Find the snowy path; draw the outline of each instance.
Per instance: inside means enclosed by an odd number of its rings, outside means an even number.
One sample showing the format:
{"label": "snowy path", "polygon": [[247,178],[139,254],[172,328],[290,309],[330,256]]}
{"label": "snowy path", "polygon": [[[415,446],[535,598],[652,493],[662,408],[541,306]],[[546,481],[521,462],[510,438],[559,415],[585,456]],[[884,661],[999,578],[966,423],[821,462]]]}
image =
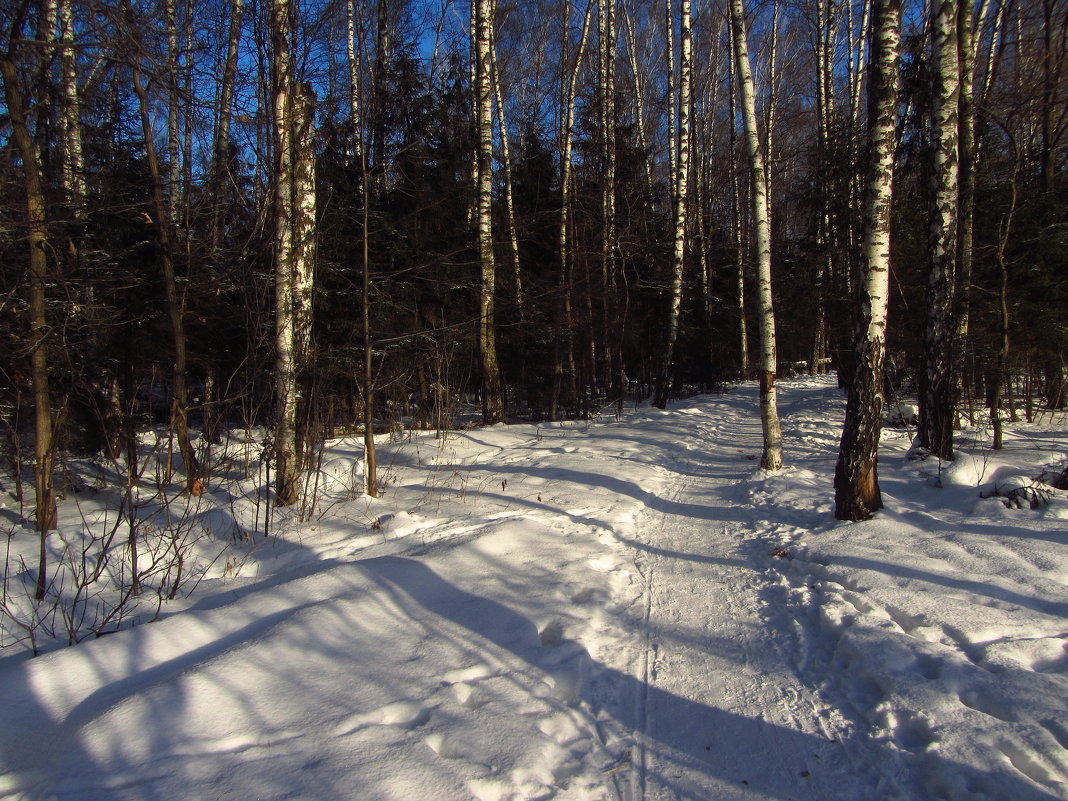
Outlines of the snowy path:
{"label": "snowy path", "polygon": [[[781,396],[789,466],[772,476],[755,469],[761,443],[754,386],[594,423],[502,426],[452,433],[444,444],[428,434],[382,444],[384,496],[374,501],[357,495],[360,444],[338,440],[324,462],[322,510],[311,522],[292,522],[220,559],[192,599],[164,607],[162,619],[28,660],[0,652],[0,801],[252,801],[931,801],[1065,801],[1068,790],[1068,495],[1038,509],[1011,509],[976,492],[985,470],[1004,481],[1068,460],[1068,432],[1035,426],[1011,441],[1001,466],[980,451],[948,468],[905,460],[906,434],[888,432],[883,463],[888,510],[867,524],[839,524],[830,517],[830,479],[843,401],[830,379],[790,382]],[[220,486],[199,500],[198,520],[223,544],[258,517],[232,499],[259,493],[253,481]],[[95,513],[84,500],[60,522],[73,533]]]}
{"label": "snowy path", "polygon": [[758,529],[758,514],[737,496],[737,484],[753,472],[752,456],[760,450],[760,428],[741,416],[712,425],[705,416],[694,416],[691,429],[676,434],[689,445],[668,468],[671,474],[663,502],[643,511],[634,524],[634,540],[626,540],[645,587],[641,598],[643,646],[632,669],[641,677],[637,704],[639,752],[636,768],[620,796],[653,801],[672,799],[849,799],[871,796],[843,766],[844,755],[831,710],[818,713],[819,703],[790,670],[792,636],[761,619],[761,594],[768,586],[761,567],[768,548]]}

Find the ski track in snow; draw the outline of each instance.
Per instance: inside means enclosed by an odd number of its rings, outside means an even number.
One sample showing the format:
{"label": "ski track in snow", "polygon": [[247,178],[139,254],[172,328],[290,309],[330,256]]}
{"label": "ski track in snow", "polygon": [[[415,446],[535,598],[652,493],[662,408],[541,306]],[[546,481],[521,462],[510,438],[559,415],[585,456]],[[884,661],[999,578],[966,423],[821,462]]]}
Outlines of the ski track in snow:
{"label": "ski track in snow", "polygon": [[907,437],[887,431],[881,472],[888,509],[866,524],[833,522],[830,483],[843,403],[829,378],[785,383],[780,396],[789,467],[772,475],[757,469],[761,440],[754,385],[590,425],[500,426],[384,447],[380,460],[390,484],[383,499],[350,498],[359,447],[340,441],[320,471],[325,502],[318,518],[251,547],[237,579],[212,573],[196,596],[158,622],[30,660],[0,659],[0,799],[178,799],[410,799],[496,801],[836,801],[1048,801],[1068,798],[1068,561],[1063,497],[1044,510],[1007,510],[997,498],[978,499],[975,486],[1014,474],[966,453],[949,469],[906,462]]}

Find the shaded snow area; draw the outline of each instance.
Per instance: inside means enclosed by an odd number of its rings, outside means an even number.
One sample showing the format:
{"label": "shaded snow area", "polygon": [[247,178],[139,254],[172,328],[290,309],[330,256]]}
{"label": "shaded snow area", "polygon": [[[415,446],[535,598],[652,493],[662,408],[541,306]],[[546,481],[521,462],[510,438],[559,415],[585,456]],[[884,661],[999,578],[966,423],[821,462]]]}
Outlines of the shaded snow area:
{"label": "shaded snow area", "polygon": [[[107,594],[86,588],[82,607],[68,600],[56,610],[82,608],[91,629],[117,632],[97,639],[62,619],[39,620],[34,632],[42,656],[29,659],[25,592],[35,564],[36,537],[13,524],[8,539],[9,581],[0,677],[0,799],[315,799],[474,801],[713,799],[1068,800],[1068,495],[1030,481],[1068,461],[1068,424],[1062,415],[1010,426],[1004,451],[990,452],[982,431],[962,431],[957,463],[909,459],[909,431],[886,430],[880,468],[886,506],[871,522],[845,524],[834,521],[832,478],[844,403],[832,377],[785,382],[780,394],[788,467],[772,475],[757,470],[760,435],[755,385],[585,424],[520,425],[380,439],[380,466],[388,486],[377,501],[361,496],[358,441],[331,442],[318,471],[318,492],[305,522],[277,510],[265,537],[261,484],[243,478],[240,453],[215,471],[204,496],[145,506],[143,526],[181,529],[184,576],[173,601],[174,566],[163,557],[136,606],[109,618]],[[53,555],[116,519],[102,489],[87,488],[65,500]],[[121,559],[108,567],[121,585]]]}

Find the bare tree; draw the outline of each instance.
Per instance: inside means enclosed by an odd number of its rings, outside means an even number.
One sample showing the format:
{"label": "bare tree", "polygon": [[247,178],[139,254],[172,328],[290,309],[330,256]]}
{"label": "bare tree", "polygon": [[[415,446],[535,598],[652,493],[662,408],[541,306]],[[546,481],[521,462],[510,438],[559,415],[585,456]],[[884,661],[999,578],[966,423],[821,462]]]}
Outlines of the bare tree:
{"label": "bare tree", "polygon": [[846,415],[835,474],[836,518],[846,520],[865,520],[882,505],[877,473],[878,449],[884,404],[883,373],[889,288],[890,248],[890,208],[892,199],[901,7],[901,0],[873,0],[872,44],[868,77],[868,156],[869,172],[864,210],[864,245],[865,277],[863,289],[859,294],[860,311],[855,343],[856,362],[849,390]]}
{"label": "bare tree", "polygon": [[[658,376],[656,392],[653,405],[659,408],[666,408],[671,378],[670,374],[677,340],[683,290],[683,277],[686,248],[687,197],[691,143],[690,108],[693,75],[692,56],[691,11],[689,0],[680,0],[680,53],[678,98],[671,97],[670,102],[677,105],[678,133],[672,132],[671,152],[678,154],[671,159],[674,169],[672,176],[674,207],[674,227],[672,284],[666,340]],[[670,31],[674,25],[671,0],[668,0],[667,26]]]}
{"label": "bare tree", "polygon": [[[218,113],[212,150],[212,171],[211,180],[217,191],[228,177],[229,163],[230,134],[241,31],[244,7],[244,0],[231,0],[231,4],[226,53],[219,95]],[[221,218],[223,211],[220,204],[215,204],[212,210],[211,247],[212,257],[216,260],[220,259],[221,235]]]}
{"label": "bare tree", "polygon": [[514,200],[511,151],[504,107],[504,95],[501,84],[496,37],[491,25],[491,76],[498,133],[500,142],[505,194],[505,207],[509,238],[509,252],[511,260],[514,288],[514,299],[520,320],[524,317],[524,300],[518,236]]}
{"label": "bare tree", "polygon": [[133,85],[139,101],[140,118],[145,141],[146,159],[152,181],[152,195],[154,216],[151,221],[159,244],[159,257],[175,356],[172,372],[171,424],[176,436],[186,475],[186,486],[189,491],[195,490],[200,479],[200,467],[192,446],[188,423],[187,344],[184,321],[184,306],[178,290],[178,284],[174,265],[171,208],[165,197],[164,178],[155,146],[153,122],[150,115],[148,92],[139,65],[133,67]]}
{"label": "bare tree", "polygon": [[728,24],[727,31],[730,55],[728,59],[729,99],[729,165],[730,175],[732,243],[735,255],[736,278],[735,291],[736,306],[739,322],[739,374],[744,380],[750,376],[750,357],[746,305],[746,241],[742,208],[742,192],[739,173],[737,131],[737,70],[734,66],[734,28]]}
{"label": "bare tree", "polygon": [[377,459],[374,435],[374,373],[370,318],[371,305],[370,292],[370,188],[366,141],[363,126],[362,99],[363,91],[363,37],[357,27],[356,0],[348,0],[347,5],[347,46],[349,66],[349,95],[352,133],[360,168],[362,201],[361,286],[361,327],[363,358],[362,395],[365,460],[365,490],[370,497],[378,496]]}
{"label": "bare tree", "polygon": [[770,183],[767,179],[757,124],[754,84],[749,53],[742,0],[731,0],[729,5],[733,35],[734,57],[751,177],[751,200],[756,244],[758,293],[760,301],[760,343],[761,355],[760,388],[760,410],[764,444],[760,467],[767,470],[779,470],[782,466],[782,444],[776,394],[776,372],[777,368],[774,311],[772,297],[771,232],[770,208],[766,197]]}
{"label": "bare tree", "polygon": [[314,119],[314,94],[310,86],[296,82],[291,44],[295,29],[294,0],[272,0],[272,32],[275,60],[274,109],[278,157],[275,187],[275,309],[276,341],[276,505],[291,505],[299,499],[303,444],[298,431],[298,377],[304,366],[310,339],[314,272],[315,215],[313,125]]}
{"label": "bare tree", "polygon": [[62,180],[67,203],[76,218],[83,218],[85,214],[86,193],[85,170],[80,113],[80,104],[76,57],[73,0],[55,0],[58,4],[58,41],[60,73],[60,134],[62,149]]}
{"label": "bare tree", "polygon": [[[573,326],[570,301],[570,270],[569,221],[571,189],[573,173],[572,156],[574,133],[575,102],[579,75],[587,42],[594,0],[588,0],[582,23],[578,45],[569,69],[561,72],[560,123],[560,177],[561,207],[557,242],[560,268],[559,283],[559,299],[554,375],[549,415],[552,420],[558,419],[560,398],[565,370],[564,363],[566,358],[568,375],[573,385],[575,378],[575,363],[573,341]],[[568,27],[565,19],[562,54],[567,52]]]}
{"label": "bare tree", "polygon": [[0,52],[0,76],[4,81],[5,102],[15,146],[23,165],[26,209],[28,258],[30,278],[29,293],[29,334],[35,414],[34,476],[35,480],[36,526],[40,534],[40,541],[36,598],[43,599],[47,587],[47,534],[56,527],[57,513],[54,483],[53,415],[50,400],[48,346],[51,339],[46,310],[49,275],[47,259],[48,239],[46,200],[39,159],[27,117],[27,93],[17,66],[18,58],[17,49],[25,19],[20,16],[14,19],[8,34],[7,49]]}
{"label": "bare tree", "polygon": [[957,27],[957,0],[938,0],[933,11],[934,108],[933,112],[934,164],[934,199],[930,222],[930,249],[931,257],[927,290],[927,316],[924,337],[924,366],[920,378],[919,404],[920,418],[919,432],[920,444],[940,459],[953,459],[953,431],[956,415],[959,360],[957,350],[958,331],[956,297],[959,190],[959,118],[960,78]]}
{"label": "bare tree", "polygon": [[477,182],[477,218],[478,244],[481,279],[478,329],[482,371],[482,400],[483,422],[488,425],[502,422],[504,415],[503,393],[497,356],[494,315],[495,269],[492,230],[492,191],[493,133],[491,63],[491,29],[493,17],[493,0],[473,0],[472,4],[476,82],[474,89],[475,114],[478,135]]}

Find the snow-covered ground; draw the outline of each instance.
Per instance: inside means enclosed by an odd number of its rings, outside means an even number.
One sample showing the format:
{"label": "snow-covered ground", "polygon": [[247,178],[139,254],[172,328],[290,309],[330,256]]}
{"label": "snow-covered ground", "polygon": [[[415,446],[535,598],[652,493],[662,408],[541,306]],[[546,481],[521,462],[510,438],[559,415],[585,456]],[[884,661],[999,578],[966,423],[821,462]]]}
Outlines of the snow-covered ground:
{"label": "snow-covered ground", "polygon": [[[760,442],[755,385],[585,424],[521,425],[380,439],[380,463],[388,484],[377,501],[360,495],[359,441],[338,440],[324,453],[315,505],[305,523],[276,511],[265,538],[261,484],[247,475],[240,448],[218,466],[203,497],[160,503],[147,470],[140,489],[140,565],[155,557],[143,592],[109,617],[117,600],[89,584],[77,599],[77,559],[52,586],[52,616],[32,618],[24,589],[35,561],[35,536],[19,527],[9,498],[3,648],[0,652],[0,799],[410,799],[498,801],[532,799],[866,799],[1068,799],[1068,494],[1043,490],[1039,506],[1004,504],[1011,489],[1068,460],[1068,422],[1063,415],[1011,426],[1003,452],[987,451],[982,432],[965,431],[955,464],[908,460],[909,432],[887,430],[880,467],[886,507],[872,522],[846,524],[833,520],[831,482],[844,403],[831,377],[780,384],[787,467],[774,475],[757,470]],[[51,549],[79,555],[84,531],[129,536],[108,478],[83,465],[81,491],[68,493]],[[32,627],[42,657],[28,658],[28,633],[11,616]],[[105,567],[121,585],[124,571],[117,560]],[[256,473],[254,441],[244,453]]]}

